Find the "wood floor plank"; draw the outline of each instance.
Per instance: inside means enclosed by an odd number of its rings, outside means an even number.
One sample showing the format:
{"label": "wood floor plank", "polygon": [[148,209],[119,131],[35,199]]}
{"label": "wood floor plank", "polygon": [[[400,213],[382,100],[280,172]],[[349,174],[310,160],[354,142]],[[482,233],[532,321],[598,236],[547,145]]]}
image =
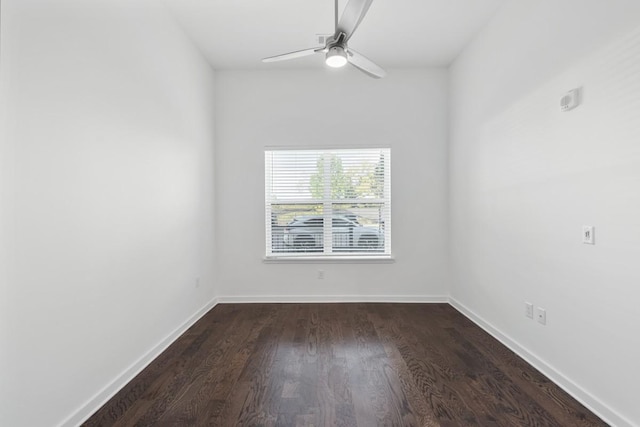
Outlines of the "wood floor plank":
{"label": "wood floor plank", "polygon": [[486,424],[482,412],[478,413],[478,408],[470,403],[468,398],[463,394],[464,390],[456,386],[460,381],[463,373],[452,358],[453,343],[442,334],[442,329],[433,318],[433,313],[426,313],[423,322],[411,322],[414,307],[401,307],[407,315],[398,317],[398,329],[408,331],[402,335],[403,338],[398,347],[406,363],[413,375],[414,380],[431,407],[432,412],[442,426],[462,420],[467,425],[481,425]]}
{"label": "wood floor plank", "polygon": [[189,379],[157,423],[171,425],[192,425],[215,416],[222,408],[228,393],[224,388],[230,389],[230,383],[234,383],[237,378],[227,376],[237,371],[233,369],[219,369],[225,366],[244,366],[252,348],[261,329],[254,328],[255,318],[246,316],[237,316],[234,321],[230,322],[228,330],[221,329],[224,334],[224,338],[201,348],[203,354],[201,355],[202,363],[189,374]]}
{"label": "wood floor plank", "polygon": [[233,421],[237,425],[262,425],[266,426],[275,425],[277,417],[272,417],[263,410],[267,398],[266,393],[268,380],[272,370],[277,347],[282,330],[278,327],[283,318],[283,312],[273,305],[258,321],[261,325],[261,329],[253,347],[252,352],[243,359],[245,363],[236,383],[230,391],[224,407],[218,418],[214,420],[213,425],[224,425]]}
{"label": "wood floor plank", "polygon": [[602,427],[606,424],[520,358],[447,304],[220,304],[204,316],[143,371],[84,423],[85,426],[301,426],[308,427],[331,426],[354,427],[394,426],[441,427],[476,426]]}
{"label": "wood floor plank", "polygon": [[330,320],[336,313],[329,307],[323,310],[318,310],[317,359],[317,375],[318,422],[320,426],[354,425],[355,421],[351,396],[348,385],[348,373],[346,359],[342,351],[342,337],[336,323]]}
{"label": "wood floor plank", "polygon": [[371,311],[370,316],[378,332],[386,354],[391,363],[385,365],[394,371],[392,376],[396,376],[400,382],[400,390],[394,392],[397,394],[406,394],[404,401],[411,406],[410,410],[415,412],[415,417],[418,425],[422,427],[437,427],[440,425],[427,404],[426,400],[422,398],[420,391],[401,353],[397,347],[403,343],[402,332],[398,329],[396,324],[392,321],[393,315],[390,311],[388,306],[379,311]]}

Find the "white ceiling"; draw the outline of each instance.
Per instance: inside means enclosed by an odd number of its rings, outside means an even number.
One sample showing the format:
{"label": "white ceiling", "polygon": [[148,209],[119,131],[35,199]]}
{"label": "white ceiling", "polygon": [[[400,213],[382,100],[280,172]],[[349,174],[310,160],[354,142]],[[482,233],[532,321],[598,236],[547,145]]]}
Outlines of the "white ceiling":
{"label": "white ceiling", "polygon": [[[321,66],[323,58],[319,55],[269,64],[260,63],[263,57],[319,46],[315,34],[332,34],[334,24],[334,0],[165,0],[185,30],[216,69],[296,68]],[[461,51],[492,17],[506,0],[374,0],[365,18],[350,41],[351,46],[384,68],[445,66],[451,63]],[[340,0],[339,11],[346,5],[347,0]]]}

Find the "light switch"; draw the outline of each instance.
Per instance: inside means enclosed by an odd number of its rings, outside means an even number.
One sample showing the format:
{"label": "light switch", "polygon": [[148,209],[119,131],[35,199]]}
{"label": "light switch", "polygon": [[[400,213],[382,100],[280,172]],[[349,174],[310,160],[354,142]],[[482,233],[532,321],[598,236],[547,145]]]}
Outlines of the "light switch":
{"label": "light switch", "polygon": [[583,226],[583,243],[586,244],[594,245],[595,243],[595,238],[594,234],[595,230],[594,231],[594,226]]}

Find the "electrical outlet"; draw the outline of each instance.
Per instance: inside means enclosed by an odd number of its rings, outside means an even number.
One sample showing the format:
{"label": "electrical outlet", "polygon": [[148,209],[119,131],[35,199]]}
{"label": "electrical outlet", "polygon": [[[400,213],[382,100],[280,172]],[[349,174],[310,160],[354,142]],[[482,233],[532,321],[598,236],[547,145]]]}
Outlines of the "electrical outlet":
{"label": "electrical outlet", "polygon": [[546,325],[546,311],[544,308],[538,307],[537,312],[537,319],[538,323],[543,324],[541,325]]}
{"label": "electrical outlet", "polygon": [[525,302],[525,314],[527,318],[533,319],[534,315],[534,308],[533,304],[529,303],[530,302]]}
{"label": "electrical outlet", "polygon": [[318,270],[317,274],[317,278],[320,280],[323,280],[324,278],[324,271],[322,270]]}

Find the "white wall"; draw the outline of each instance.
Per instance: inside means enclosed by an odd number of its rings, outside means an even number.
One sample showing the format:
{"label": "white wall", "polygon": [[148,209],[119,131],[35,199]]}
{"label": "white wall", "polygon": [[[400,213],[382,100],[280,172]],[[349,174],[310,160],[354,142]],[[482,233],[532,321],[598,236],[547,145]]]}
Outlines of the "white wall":
{"label": "white wall", "polygon": [[[320,69],[283,71],[219,71],[216,81],[217,125],[216,202],[219,296],[241,301],[262,300],[426,300],[446,296],[448,291],[447,226],[447,167],[446,132],[448,83],[446,70],[390,70],[387,78],[375,81],[354,69],[331,70]],[[264,175],[264,149],[268,146],[290,147],[363,146],[391,146],[392,170],[392,251],[396,258],[394,264],[265,264]],[[316,279],[319,268],[325,271],[325,280]]]}
{"label": "white wall", "polygon": [[[216,296],[240,300],[434,300],[452,294],[454,304],[492,331],[615,425],[640,425],[635,385],[640,381],[636,304],[640,274],[634,263],[640,238],[640,139],[639,112],[640,4],[634,0],[581,0],[510,2],[453,65],[449,83],[446,70],[391,70],[385,80],[373,80],[353,70],[320,70],[219,72],[214,89],[213,74],[161,10],[128,1],[1,0],[0,57],[0,424],[13,426],[74,425],[117,388]],[[264,146],[310,147],[366,145],[392,146],[393,188],[393,251],[397,262],[390,264],[264,264]],[[556,103],[564,90],[584,86],[584,104],[572,113],[558,113]],[[524,317],[524,300],[548,309],[548,324],[544,327]],[[596,225],[597,245],[588,247],[579,243],[582,224]],[[450,147],[447,151],[447,84],[451,85]],[[449,289],[448,250],[449,207],[453,281]],[[213,115],[217,140],[214,188]],[[317,280],[317,269],[325,270],[325,280]]]}
{"label": "white wall", "polygon": [[[637,385],[640,381],[640,340],[637,302],[640,298],[640,271],[638,264],[640,233],[640,31],[640,2],[629,0],[545,0],[533,2],[508,2],[492,22],[453,64],[451,71],[451,140],[450,145],[452,292],[454,304],[526,356],[530,360],[615,426],[640,425]],[[559,113],[559,98],[566,90],[583,86],[583,104],[573,112]],[[547,326],[543,326],[523,316],[525,300],[547,309]],[[596,226],[596,246],[581,244],[582,225]]]}
{"label": "white wall", "polygon": [[0,326],[0,426],[22,426],[75,425],[155,353],[180,325],[191,319],[213,299],[213,113],[213,73],[162,9],[133,1],[3,0],[1,5],[0,130],[1,191],[0,222]]}

